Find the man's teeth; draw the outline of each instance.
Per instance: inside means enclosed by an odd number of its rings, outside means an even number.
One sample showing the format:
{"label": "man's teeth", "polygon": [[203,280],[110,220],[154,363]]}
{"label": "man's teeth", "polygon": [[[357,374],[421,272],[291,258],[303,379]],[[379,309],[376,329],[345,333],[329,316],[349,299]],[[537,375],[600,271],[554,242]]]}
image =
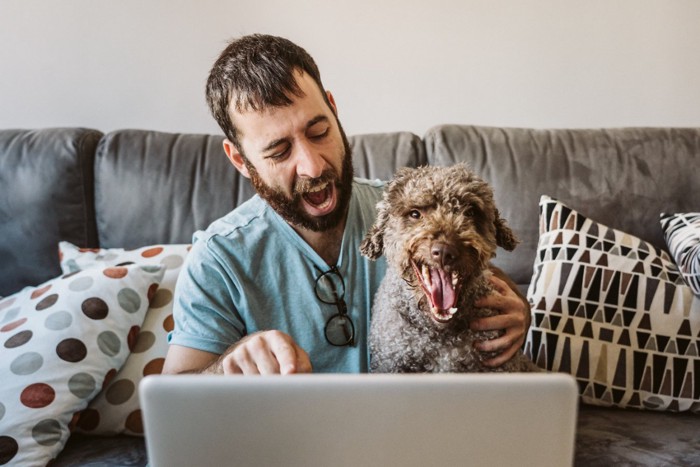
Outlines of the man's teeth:
{"label": "man's teeth", "polygon": [[309,188],[303,194],[305,200],[316,208],[321,210],[325,209],[333,203],[333,198],[330,194],[329,188],[331,183],[325,182]]}
{"label": "man's teeth", "polygon": [[309,193],[313,193],[325,190],[328,185],[328,183],[327,182],[315,187],[310,188],[308,191]]}

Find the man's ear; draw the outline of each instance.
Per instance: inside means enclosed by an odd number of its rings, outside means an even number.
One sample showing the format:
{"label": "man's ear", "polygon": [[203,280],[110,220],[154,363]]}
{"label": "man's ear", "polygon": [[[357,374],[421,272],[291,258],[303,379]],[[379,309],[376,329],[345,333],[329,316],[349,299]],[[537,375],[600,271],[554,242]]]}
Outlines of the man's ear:
{"label": "man's ear", "polygon": [[223,147],[226,154],[229,160],[242,175],[247,178],[250,178],[250,175],[242,155],[235,145],[229,140],[225,139],[223,142]]}
{"label": "man's ear", "polygon": [[336,117],[338,116],[337,107],[333,96],[331,92],[327,90],[326,93],[328,101],[332,110]]}

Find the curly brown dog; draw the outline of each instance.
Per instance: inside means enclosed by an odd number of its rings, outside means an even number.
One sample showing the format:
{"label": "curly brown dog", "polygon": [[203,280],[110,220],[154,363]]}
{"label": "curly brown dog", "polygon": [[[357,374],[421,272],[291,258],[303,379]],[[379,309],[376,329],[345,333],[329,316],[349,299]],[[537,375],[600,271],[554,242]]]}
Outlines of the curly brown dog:
{"label": "curly brown dog", "polygon": [[370,369],[374,372],[473,372],[496,371],[540,371],[537,367],[520,352],[499,368],[490,368],[482,364],[482,359],[491,357],[476,350],[472,345],[477,341],[496,337],[496,331],[478,332],[470,330],[469,323],[472,318],[494,315],[495,311],[474,306],[475,301],[491,291],[489,263],[499,245],[509,251],[515,248],[517,240],[496,209],[491,187],[462,164],[446,168],[430,167],[400,169],[387,187],[382,200],[378,204],[378,218],[361,245],[361,253],[373,260],[385,254],[388,264],[388,271],[376,295],[373,307],[369,341],[371,357]]}

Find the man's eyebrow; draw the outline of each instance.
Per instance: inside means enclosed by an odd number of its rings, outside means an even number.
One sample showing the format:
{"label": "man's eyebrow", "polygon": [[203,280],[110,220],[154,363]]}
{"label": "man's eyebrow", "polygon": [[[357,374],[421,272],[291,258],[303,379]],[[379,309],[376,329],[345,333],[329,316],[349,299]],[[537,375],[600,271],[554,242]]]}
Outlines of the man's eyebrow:
{"label": "man's eyebrow", "polygon": [[322,121],[327,121],[329,120],[327,116],[323,115],[319,115],[315,117],[308,121],[306,127],[307,129]]}

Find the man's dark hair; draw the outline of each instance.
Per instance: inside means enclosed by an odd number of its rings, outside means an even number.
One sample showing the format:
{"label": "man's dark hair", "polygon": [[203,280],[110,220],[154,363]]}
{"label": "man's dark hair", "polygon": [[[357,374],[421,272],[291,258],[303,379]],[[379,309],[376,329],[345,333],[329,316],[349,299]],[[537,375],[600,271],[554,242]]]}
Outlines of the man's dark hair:
{"label": "man's dark hair", "polygon": [[230,104],[238,111],[252,110],[258,111],[271,106],[286,106],[292,103],[290,95],[301,97],[302,93],[296,81],[297,77],[294,73],[303,72],[309,75],[318,85],[326,102],[330,106],[322,84],[318,68],[312,57],[302,48],[284,38],[267,35],[255,34],[242,37],[229,43],[212,67],[206,85],[206,98],[211,112],[227,138],[242,152],[238,135],[229,113]]}

